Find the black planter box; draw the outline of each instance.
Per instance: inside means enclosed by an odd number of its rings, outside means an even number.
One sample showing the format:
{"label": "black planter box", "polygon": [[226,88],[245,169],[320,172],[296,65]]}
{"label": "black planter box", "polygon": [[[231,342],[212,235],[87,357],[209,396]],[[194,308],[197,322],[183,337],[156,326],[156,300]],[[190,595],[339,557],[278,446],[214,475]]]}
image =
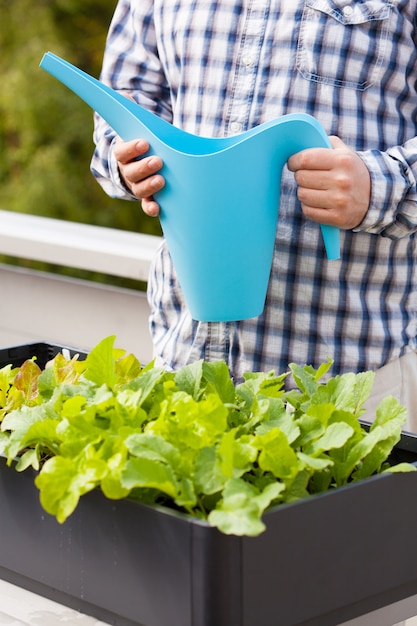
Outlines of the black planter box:
{"label": "black planter box", "polygon": [[[417,473],[379,475],[347,487],[276,508],[265,515],[267,531],[257,538],[226,536],[202,522],[166,509],[146,506],[126,500],[110,502],[98,490],[84,496],[74,514],[62,525],[42,510],[30,471],[19,474],[0,461],[0,577],[35,592],[117,626],[333,626],[417,593]],[[416,436],[405,434],[394,452],[395,460],[417,461]],[[5,363],[0,350],[0,366]]]}
{"label": "black planter box", "polygon": [[30,359],[35,356],[39,367],[44,368],[47,362],[63,350],[67,350],[71,357],[78,353],[80,359],[86,358],[86,352],[78,349],[60,344],[41,342],[35,342],[30,344],[23,344],[0,349],[0,368],[6,365],[11,364],[16,367],[20,366],[25,360]]}

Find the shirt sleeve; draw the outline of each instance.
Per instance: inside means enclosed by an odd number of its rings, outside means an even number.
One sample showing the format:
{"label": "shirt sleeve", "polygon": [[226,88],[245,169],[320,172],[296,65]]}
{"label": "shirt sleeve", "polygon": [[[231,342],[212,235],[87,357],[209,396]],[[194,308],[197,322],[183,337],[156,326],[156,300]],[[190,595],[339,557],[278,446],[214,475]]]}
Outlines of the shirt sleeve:
{"label": "shirt sleeve", "polygon": [[372,151],[358,152],[367,166],[370,173],[372,186],[370,206],[366,216],[361,224],[353,230],[377,234],[393,239],[398,239],[408,236],[417,231],[417,137],[410,140],[401,146],[397,146],[384,152]]}
{"label": "shirt sleeve", "polygon": [[[168,121],[172,121],[172,114],[169,88],[158,53],[153,17],[153,0],[142,0],[138,3],[127,0],[119,0],[110,25],[106,43],[100,80],[117,91],[131,96],[142,106]],[[91,171],[106,193],[112,197],[130,199],[136,199],[124,184],[120,176],[113,149],[116,138],[116,134],[100,116],[94,114],[94,138],[95,149],[91,163]]]}

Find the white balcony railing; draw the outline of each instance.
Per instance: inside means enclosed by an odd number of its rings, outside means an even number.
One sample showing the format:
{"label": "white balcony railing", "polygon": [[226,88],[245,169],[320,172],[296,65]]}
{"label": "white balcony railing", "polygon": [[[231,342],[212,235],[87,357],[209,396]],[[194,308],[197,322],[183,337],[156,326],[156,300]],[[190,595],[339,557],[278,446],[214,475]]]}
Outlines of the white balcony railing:
{"label": "white balcony railing", "polygon": [[[140,291],[103,285],[95,282],[64,277],[60,275],[14,267],[0,264],[0,290],[2,303],[0,319],[0,348],[39,340],[68,345],[87,350],[91,348],[104,337],[113,334],[117,335],[117,345],[134,353],[144,362],[152,357],[152,349],[148,326],[148,306],[145,294]],[[29,215],[19,214],[0,210],[0,254],[46,262],[58,265],[129,278],[146,281],[152,259],[160,242],[159,237]]]}

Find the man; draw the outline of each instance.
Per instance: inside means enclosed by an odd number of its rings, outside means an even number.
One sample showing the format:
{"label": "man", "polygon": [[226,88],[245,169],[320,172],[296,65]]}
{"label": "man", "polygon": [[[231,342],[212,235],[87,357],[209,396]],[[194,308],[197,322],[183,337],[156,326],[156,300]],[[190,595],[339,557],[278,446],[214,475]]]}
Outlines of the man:
{"label": "man", "polygon": [[[272,370],[282,373],[291,361],[317,367],[330,357],[334,360],[331,375],[348,371],[378,370],[375,395],[394,393],[404,402],[417,386],[413,378],[405,390],[406,378],[417,376],[416,349],[417,292],[415,267],[417,215],[417,127],[416,1],[399,0],[239,0],[119,0],[110,28],[103,63],[102,80],[158,115],[189,132],[205,136],[228,136],[288,113],[306,112],[316,117],[331,138],[333,149],[309,149],[292,156],[282,174],[280,209],[270,283],[264,311],[259,317],[232,323],[203,323],[191,319],[166,246],[161,246],[149,279],[150,321],[156,356],[165,367],[174,368],[200,358],[226,360],[236,381],[245,371]],[[144,141],[121,142],[101,118],[96,118],[95,138],[96,148],[91,169],[106,192],[115,197],[141,200],[143,210],[150,215],[158,215],[157,192],[164,186],[161,158],[147,155],[149,145]],[[340,261],[327,261],[317,222],[336,225],[342,229]]]}

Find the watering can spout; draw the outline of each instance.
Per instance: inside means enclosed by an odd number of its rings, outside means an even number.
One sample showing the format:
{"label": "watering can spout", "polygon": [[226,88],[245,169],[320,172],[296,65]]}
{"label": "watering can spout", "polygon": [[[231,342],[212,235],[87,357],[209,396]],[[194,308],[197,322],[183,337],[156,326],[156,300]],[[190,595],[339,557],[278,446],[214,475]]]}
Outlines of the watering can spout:
{"label": "watering can spout", "polygon": [[[147,139],[152,152],[160,156],[167,171],[165,187],[157,194],[162,229],[188,306],[194,319],[213,322],[242,320],[261,314],[264,307],[274,249],[280,192],[280,181],[282,169],[291,154],[310,147],[331,147],[328,137],[317,120],[307,114],[294,114],[280,117],[233,137],[219,138],[200,137],[177,128],[54,54],[47,52],[39,65],[53,75],[79,96],[106,121],[124,141],[140,138]],[[335,227],[321,224],[321,231],[328,260],[334,260],[340,257],[340,231]],[[257,196],[260,210],[254,213],[251,199]],[[256,184],[255,190],[247,187]]]}

